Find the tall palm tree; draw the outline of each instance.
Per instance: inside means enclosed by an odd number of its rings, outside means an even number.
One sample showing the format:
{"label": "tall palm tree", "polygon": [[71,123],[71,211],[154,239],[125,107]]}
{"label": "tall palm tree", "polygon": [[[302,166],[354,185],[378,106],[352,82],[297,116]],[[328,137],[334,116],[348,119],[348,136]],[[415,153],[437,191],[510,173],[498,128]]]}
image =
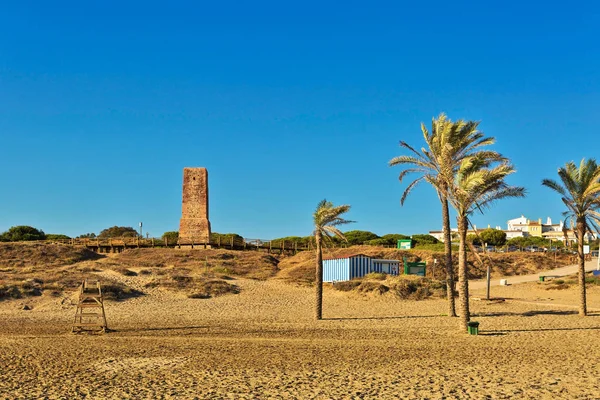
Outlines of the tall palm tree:
{"label": "tall palm tree", "polygon": [[342,232],[336,227],[353,222],[342,218],[341,215],[349,211],[352,206],[346,205],[336,206],[324,199],[318,205],[313,215],[315,230],[314,230],[316,249],[316,296],[315,315],[317,320],[322,319],[322,303],[323,281],[323,267],[322,248],[324,239],[330,239],[333,237],[338,237],[345,241],[346,239]]}
{"label": "tall palm tree", "polygon": [[486,137],[478,129],[479,122],[460,120],[453,122],[443,113],[432,119],[430,132],[422,122],[421,130],[427,146],[418,151],[403,141],[399,142],[401,147],[410,151],[412,155],[396,157],[389,161],[390,166],[400,165],[406,167],[399,175],[400,183],[408,174],[415,173],[420,175],[408,185],[403,194],[401,200],[402,206],[412,190],[420,183],[424,181],[432,185],[436,191],[442,207],[442,221],[445,249],[445,262],[448,305],[448,316],[456,317],[454,294],[454,277],[452,256],[450,220],[448,198],[448,191],[454,180],[456,172],[463,161],[477,154],[483,159],[502,161],[502,157],[497,152],[482,150],[481,147],[494,144],[494,138]]}
{"label": "tall palm tree", "polygon": [[510,197],[525,197],[525,188],[509,186],[505,181],[506,177],[515,172],[514,167],[506,161],[493,167],[491,161],[480,157],[473,157],[464,160],[456,174],[455,182],[450,189],[449,200],[456,211],[457,216],[459,239],[459,297],[461,321],[461,329],[466,330],[470,319],[466,247],[467,243],[467,234],[469,223],[468,217],[476,211],[482,211],[498,200]]}
{"label": "tall palm tree", "polygon": [[575,232],[578,248],[578,262],[579,266],[578,277],[580,292],[579,314],[583,316],[587,315],[585,276],[585,267],[584,242],[586,234],[593,231],[599,232],[600,218],[600,167],[594,159],[587,160],[583,158],[578,168],[574,162],[568,162],[565,166],[558,169],[558,174],[562,184],[550,179],[543,179],[542,184],[558,193],[566,207],[565,217],[575,221]]}

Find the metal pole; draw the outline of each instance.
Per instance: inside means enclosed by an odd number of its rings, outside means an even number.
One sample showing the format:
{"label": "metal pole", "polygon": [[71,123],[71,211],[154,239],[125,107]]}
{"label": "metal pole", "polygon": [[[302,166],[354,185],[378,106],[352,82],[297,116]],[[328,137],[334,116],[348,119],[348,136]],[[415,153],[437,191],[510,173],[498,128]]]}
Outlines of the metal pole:
{"label": "metal pole", "polygon": [[[489,300],[490,300],[490,288],[491,268],[491,264],[488,259],[487,272],[486,277],[487,281],[486,294],[486,299]],[[487,251],[487,243],[486,244],[485,242],[484,247]]]}
{"label": "metal pole", "polygon": [[486,295],[486,299],[489,300],[490,300],[490,276],[491,270],[490,272],[491,267],[489,263],[488,262],[487,271],[487,282]]}

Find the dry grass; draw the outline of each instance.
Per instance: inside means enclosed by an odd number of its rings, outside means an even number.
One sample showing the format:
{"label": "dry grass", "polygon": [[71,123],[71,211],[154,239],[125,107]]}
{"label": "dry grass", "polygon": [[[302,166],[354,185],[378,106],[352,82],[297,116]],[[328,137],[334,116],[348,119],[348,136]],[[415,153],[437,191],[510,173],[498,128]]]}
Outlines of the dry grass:
{"label": "dry grass", "polygon": [[129,287],[122,283],[118,282],[112,282],[110,283],[106,283],[102,285],[102,290],[104,299],[108,300],[119,301],[137,297],[145,295],[143,292]]}
{"label": "dry grass", "polygon": [[[468,254],[469,272],[469,279],[477,279],[485,277],[487,266],[491,258],[492,276],[524,275],[572,264],[572,257],[568,255],[558,255],[555,263],[554,255],[548,255],[541,253],[489,253],[489,258],[480,253],[480,257],[484,262],[483,266],[472,254]],[[440,252],[416,249],[408,250],[388,249],[369,246],[353,246],[345,249],[325,249],[324,258],[341,258],[357,254],[362,254],[376,258],[403,260],[405,256],[408,262],[423,261],[427,262],[427,274],[431,277],[435,258],[438,262],[435,272],[435,279],[444,279],[445,274],[441,265],[444,259],[444,254]],[[281,260],[278,267],[282,270],[279,275],[285,281],[298,284],[314,284],[315,253],[307,251]],[[457,272],[458,256],[454,253],[453,257],[455,272]]]}
{"label": "dry grass", "polygon": [[192,293],[187,296],[190,298],[198,298],[205,299],[209,298],[223,295],[228,294],[236,294],[240,291],[238,286],[229,283],[223,280],[209,280],[196,285]]}
{"label": "dry grass", "polygon": [[112,258],[109,264],[113,265],[118,269],[154,268],[154,271],[165,268],[186,268],[195,273],[206,272],[212,272],[216,274],[230,275],[252,279],[265,280],[275,275],[278,271],[279,259],[264,253],[249,251],[244,252],[215,249],[191,250],[163,249],[130,249]]}
{"label": "dry grass", "polygon": [[20,267],[43,266],[69,265],[88,260],[97,260],[105,257],[84,248],[78,248],[66,245],[56,244],[31,243],[23,242],[21,243],[0,243],[0,267]]}
{"label": "dry grass", "polygon": [[350,281],[336,282],[333,286],[334,289],[346,292],[354,292],[364,294],[370,294],[381,295],[386,294],[404,300],[421,300],[432,297],[441,297],[445,296],[445,286],[443,283],[426,278],[411,276],[391,276],[384,274],[369,274],[361,279],[355,279]]}
{"label": "dry grass", "polygon": [[[161,287],[173,291],[181,291],[189,296],[206,297],[239,292],[237,286],[227,282],[235,278],[248,278],[258,280],[265,280],[276,276],[290,283],[305,285],[312,285],[314,281],[314,252],[301,252],[294,256],[275,256],[259,252],[218,250],[133,249],[110,257],[103,257],[87,250],[56,244],[0,244],[0,299],[19,298],[48,294],[57,296],[66,291],[75,291],[82,280],[106,269],[117,271],[126,280],[120,280],[113,276],[114,280],[123,283],[127,287],[128,278],[142,277],[144,282],[138,289]],[[411,299],[435,296],[437,289],[427,285],[418,285],[404,281],[393,282],[384,274],[369,274],[362,284],[336,284],[340,290],[349,290],[364,294],[376,293]],[[530,273],[554,267],[554,259],[541,254],[511,253],[490,255],[494,263],[495,275],[505,275]],[[364,246],[358,246],[345,249],[327,249],[325,255],[329,257],[341,257],[360,253],[379,258],[401,259],[405,257],[410,261],[427,261],[430,267],[434,258],[443,259],[443,253],[424,250],[405,251]],[[485,269],[476,262],[471,267],[472,277],[482,277]],[[118,299],[131,297],[125,288],[113,297]],[[443,270],[437,267],[436,279],[443,278]],[[558,259],[557,266],[565,265],[569,259]],[[433,271],[429,268],[428,275]]]}

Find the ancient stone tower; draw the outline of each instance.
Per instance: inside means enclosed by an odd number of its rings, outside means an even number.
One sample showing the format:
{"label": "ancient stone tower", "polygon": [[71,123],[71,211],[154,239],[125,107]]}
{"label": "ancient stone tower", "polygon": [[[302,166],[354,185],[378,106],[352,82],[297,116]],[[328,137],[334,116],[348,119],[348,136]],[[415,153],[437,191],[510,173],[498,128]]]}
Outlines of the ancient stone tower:
{"label": "ancient stone tower", "polygon": [[208,203],[208,174],[206,168],[184,168],[183,179],[182,216],[180,222],[179,237],[182,242],[192,241],[195,243],[209,243],[211,230],[208,215],[209,210]]}

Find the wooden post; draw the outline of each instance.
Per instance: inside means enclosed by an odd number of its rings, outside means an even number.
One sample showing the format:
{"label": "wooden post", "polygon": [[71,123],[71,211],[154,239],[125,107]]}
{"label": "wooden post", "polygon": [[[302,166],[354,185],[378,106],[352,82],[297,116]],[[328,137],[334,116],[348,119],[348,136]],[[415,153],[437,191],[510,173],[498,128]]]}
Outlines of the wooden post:
{"label": "wooden post", "polygon": [[231,248],[233,251],[234,247],[234,238],[232,234],[231,239]]}

